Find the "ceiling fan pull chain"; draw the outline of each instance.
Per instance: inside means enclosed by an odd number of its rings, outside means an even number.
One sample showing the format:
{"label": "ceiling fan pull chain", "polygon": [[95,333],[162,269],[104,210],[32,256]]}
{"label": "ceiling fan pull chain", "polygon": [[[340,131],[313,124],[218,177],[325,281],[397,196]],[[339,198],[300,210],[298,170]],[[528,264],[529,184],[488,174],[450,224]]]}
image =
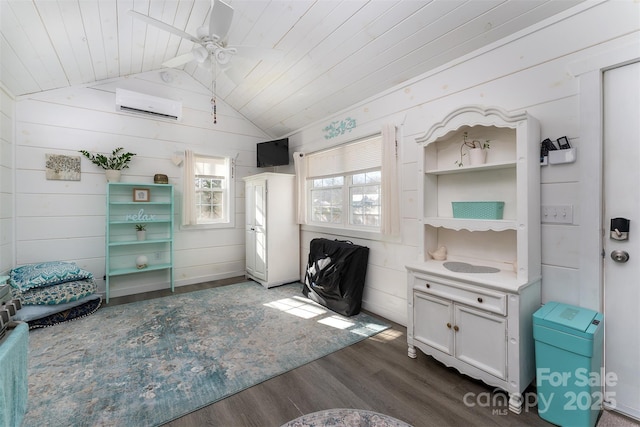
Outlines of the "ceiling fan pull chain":
{"label": "ceiling fan pull chain", "polygon": [[216,67],[215,61],[212,72],[213,79],[212,77],[212,96],[211,101],[212,111],[213,123],[217,125],[217,116],[216,95]]}
{"label": "ceiling fan pull chain", "polygon": [[216,103],[215,94],[211,99],[212,111],[213,123],[216,124],[217,124],[217,118]]}

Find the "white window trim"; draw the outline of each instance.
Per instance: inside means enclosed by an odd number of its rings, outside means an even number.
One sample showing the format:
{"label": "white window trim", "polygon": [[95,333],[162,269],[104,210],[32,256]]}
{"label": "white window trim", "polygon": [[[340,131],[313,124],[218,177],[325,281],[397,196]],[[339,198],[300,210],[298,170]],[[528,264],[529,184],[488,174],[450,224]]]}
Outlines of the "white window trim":
{"label": "white window trim", "polygon": [[[226,193],[227,211],[228,221],[224,221],[202,224],[180,224],[179,230],[184,231],[198,231],[210,229],[222,229],[235,228],[236,214],[235,192],[236,183],[235,174],[236,168],[235,161],[238,155],[237,153],[231,154],[208,154],[194,153],[194,157],[208,158],[225,158],[228,162],[228,189]],[[181,207],[181,215],[185,215],[184,214]],[[182,179],[186,179],[184,175]],[[179,206],[183,206],[181,202]]]}

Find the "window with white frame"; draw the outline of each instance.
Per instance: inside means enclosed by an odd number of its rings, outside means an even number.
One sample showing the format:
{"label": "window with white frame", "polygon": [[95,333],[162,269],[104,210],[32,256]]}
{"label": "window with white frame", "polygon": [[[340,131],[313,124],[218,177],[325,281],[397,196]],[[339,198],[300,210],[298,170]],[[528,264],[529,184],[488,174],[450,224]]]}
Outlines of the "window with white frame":
{"label": "window with white frame", "polygon": [[193,154],[191,162],[185,161],[185,183],[191,183],[188,189],[185,184],[184,193],[185,203],[183,203],[183,225],[223,225],[232,223],[233,215],[233,190],[232,159],[227,157],[206,156]]}
{"label": "window with white frame", "polygon": [[308,223],[333,227],[367,229],[373,231],[379,231],[381,223],[381,135],[376,136],[307,155]]}

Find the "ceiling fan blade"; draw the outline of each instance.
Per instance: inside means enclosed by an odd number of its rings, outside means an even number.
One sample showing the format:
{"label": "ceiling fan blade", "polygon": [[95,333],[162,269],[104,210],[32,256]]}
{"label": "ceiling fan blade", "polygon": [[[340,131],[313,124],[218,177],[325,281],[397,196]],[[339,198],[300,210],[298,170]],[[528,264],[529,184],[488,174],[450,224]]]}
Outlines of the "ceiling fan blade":
{"label": "ceiling fan blade", "polygon": [[169,25],[161,21],[155,19],[146,15],[139,13],[133,10],[129,10],[128,13],[132,16],[145,22],[148,24],[156,27],[181,37],[191,41],[195,43],[200,43],[199,39],[179,29]]}
{"label": "ceiling fan blade", "polygon": [[234,9],[229,5],[221,0],[213,0],[213,6],[210,14],[209,33],[212,36],[218,36],[220,40],[224,40],[228,33],[233,19]]}
{"label": "ceiling fan blade", "polygon": [[194,56],[193,52],[189,52],[187,53],[168,60],[162,63],[163,68],[164,67],[173,68],[178,67],[187,63],[193,60]]}

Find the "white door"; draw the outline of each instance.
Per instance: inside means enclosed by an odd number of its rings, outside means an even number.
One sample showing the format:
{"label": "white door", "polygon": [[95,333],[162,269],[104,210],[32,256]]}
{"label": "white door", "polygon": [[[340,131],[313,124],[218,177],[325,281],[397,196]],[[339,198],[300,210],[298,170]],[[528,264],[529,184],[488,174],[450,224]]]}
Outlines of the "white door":
{"label": "white door", "polygon": [[[608,374],[615,374],[618,379],[605,381],[605,399],[611,398],[610,406],[627,415],[640,419],[640,63],[635,63],[608,71],[604,73],[604,221],[604,303],[605,341],[605,369]],[[630,220],[628,240],[618,240],[610,236],[610,222],[611,218],[625,218]],[[586,143],[583,149],[589,149]]]}

